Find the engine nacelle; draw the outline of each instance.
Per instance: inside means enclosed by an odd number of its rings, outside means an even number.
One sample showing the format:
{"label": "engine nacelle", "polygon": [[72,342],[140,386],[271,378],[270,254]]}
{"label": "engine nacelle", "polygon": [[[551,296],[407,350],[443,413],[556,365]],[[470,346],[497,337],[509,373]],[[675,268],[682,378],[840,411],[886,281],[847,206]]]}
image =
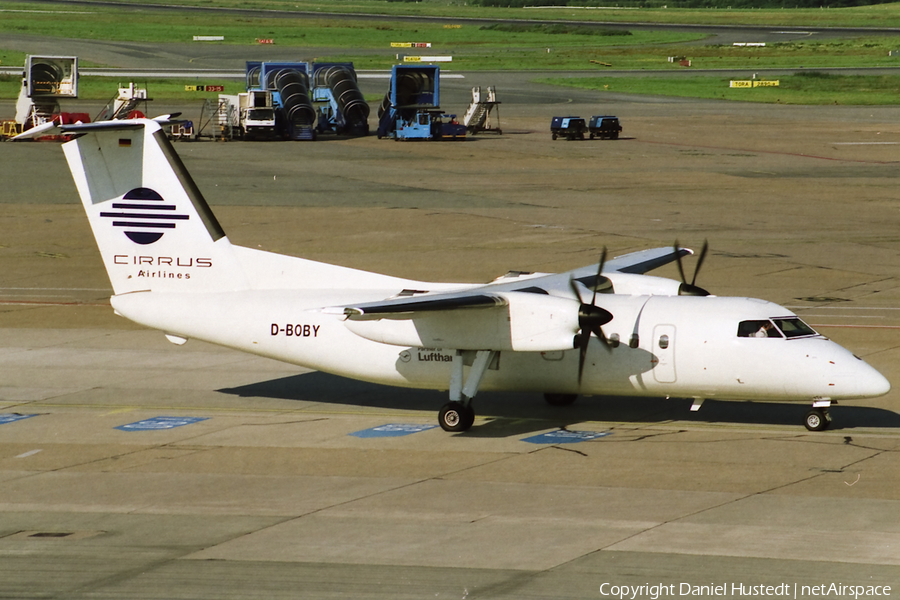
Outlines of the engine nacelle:
{"label": "engine nacelle", "polygon": [[572,349],[574,334],[579,330],[578,315],[580,303],[575,300],[525,292],[499,292],[507,304],[498,306],[393,315],[378,319],[348,319],[345,324],[353,333],[372,341],[399,346],[478,350],[482,349],[524,351],[558,351]]}

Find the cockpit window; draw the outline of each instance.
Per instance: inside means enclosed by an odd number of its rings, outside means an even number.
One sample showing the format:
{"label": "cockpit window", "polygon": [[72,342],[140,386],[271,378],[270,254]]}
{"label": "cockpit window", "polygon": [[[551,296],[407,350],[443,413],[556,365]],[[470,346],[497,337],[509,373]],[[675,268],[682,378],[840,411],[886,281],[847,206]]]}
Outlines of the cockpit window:
{"label": "cockpit window", "polygon": [[788,339],[793,338],[818,335],[816,331],[814,330],[801,320],[795,317],[788,318],[774,319],[772,320]]}
{"label": "cockpit window", "polygon": [[773,338],[795,338],[819,335],[814,330],[797,317],[790,317],[788,318],[774,318],[770,320],[750,320],[739,323],[738,330],[738,337]]}
{"label": "cockpit window", "polygon": [[739,323],[738,332],[738,337],[774,338],[782,338],[781,334],[775,326],[770,320],[752,320]]}

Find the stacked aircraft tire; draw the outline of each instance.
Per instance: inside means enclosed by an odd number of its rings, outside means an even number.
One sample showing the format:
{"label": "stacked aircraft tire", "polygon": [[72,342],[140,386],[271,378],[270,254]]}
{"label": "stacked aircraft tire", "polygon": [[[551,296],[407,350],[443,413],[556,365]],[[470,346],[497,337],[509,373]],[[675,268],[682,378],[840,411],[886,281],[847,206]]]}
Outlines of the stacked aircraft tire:
{"label": "stacked aircraft tire", "polygon": [[261,66],[256,66],[249,69],[247,75],[247,90],[259,88],[260,84],[261,74]]}
{"label": "stacked aircraft tire", "polygon": [[63,71],[58,65],[44,62],[37,62],[31,66],[31,84],[32,88],[30,91],[32,95],[51,95],[56,94],[60,83],[64,76]]}
{"label": "stacked aircraft tire", "polygon": [[347,129],[353,129],[364,130],[367,134],[368,130],[367,123],[370,109],[358,87],[356,76],[352,71],[342,66],[334,66],[316,72],[316,85],[330,88],[337,105],[338,109],[343,116]]}
{"label": "stacked aircraft tire", "polygon": [[293,139],[298,139],[301,132],[311,130],[315,122],[315,110],[310,97],[308,76],[295,69],[284,69],[268,74],[267,84],[277,90],[281,97],[281,103],[287,126],[287,136]]}
{"label": "stacked aircraft tire", "polygon": [[424,92],[434,90],[434,79],[423,72],[404,72],[396,78],[396,107],[392,102],[392,89],[388,90],[378,110],[379,124],[378,135],[379,139],[390,134],[388,133],[393,123],[385,121],[384,115],[394,109],[411,105],[417,104],[416,98]]}

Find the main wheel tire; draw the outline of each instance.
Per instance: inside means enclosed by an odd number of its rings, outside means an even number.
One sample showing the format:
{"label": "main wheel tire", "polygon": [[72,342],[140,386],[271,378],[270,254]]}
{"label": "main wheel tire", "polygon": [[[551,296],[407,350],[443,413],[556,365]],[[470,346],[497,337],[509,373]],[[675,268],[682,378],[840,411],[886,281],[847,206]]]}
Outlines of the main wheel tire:
{"label": "main wheel tire", "polygon": [[552,135],[552,139],[555,140],[558,138],[558,134],[557,133],[553,133]]}
{"label": "main wheel tire", "polygon": [[807,413],[804,420],[804,424],[807,429],[811,431],[822,431],[827,429],[830,420],[826,412],[820,409],[813,409]]}
{"label": "main wheel tire", "polygon": [[545,393],[544,398],[547,403],[554,406],[568,406],[575,402],[577,398],[577,394],[567,394],[549,393]]}
{"label": "main wheel tire", "polygon": [[470,406],[466,406],[460,402],[453,401],[444,405],[439,412],[439,423],[442,429],[449,432],[462,432],[468,430],[473,425],[475,416],[474,410]]}

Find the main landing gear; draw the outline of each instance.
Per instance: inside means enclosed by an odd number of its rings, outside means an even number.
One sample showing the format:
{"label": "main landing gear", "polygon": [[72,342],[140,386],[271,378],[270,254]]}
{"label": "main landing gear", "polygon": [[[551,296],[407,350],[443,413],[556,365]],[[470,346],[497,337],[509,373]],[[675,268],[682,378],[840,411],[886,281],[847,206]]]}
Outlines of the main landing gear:
{"label": "main landing gear", "polygon": [[452,432],[460,432],[468,430],[474,424],[475,414],[474,410],[471,404],[470,398],[468,406],[460,401],[452,401],[446,404],[440,409],[438,417],[440,425],[445,431]]}
{"label": "main landing gear", "polygon": [[544,393],[544,398],[547,403],[554,406],[568,406],[575,402],[578,396],[577,394],[548,393]]}
{"label": "main landing gear", "polygon": [[477,392],[484,375],[498,355],[499,351],[480,350],[475,353],[475,357],[468,376],[464,382],[464,359],[462,351],[456,351],[453,357],[450,384],[450,401],[439,410],[438,420],[442,429],[449,432],[461,432],[469,430],[474,423],[475,412],[472,406],[472,401]]}

